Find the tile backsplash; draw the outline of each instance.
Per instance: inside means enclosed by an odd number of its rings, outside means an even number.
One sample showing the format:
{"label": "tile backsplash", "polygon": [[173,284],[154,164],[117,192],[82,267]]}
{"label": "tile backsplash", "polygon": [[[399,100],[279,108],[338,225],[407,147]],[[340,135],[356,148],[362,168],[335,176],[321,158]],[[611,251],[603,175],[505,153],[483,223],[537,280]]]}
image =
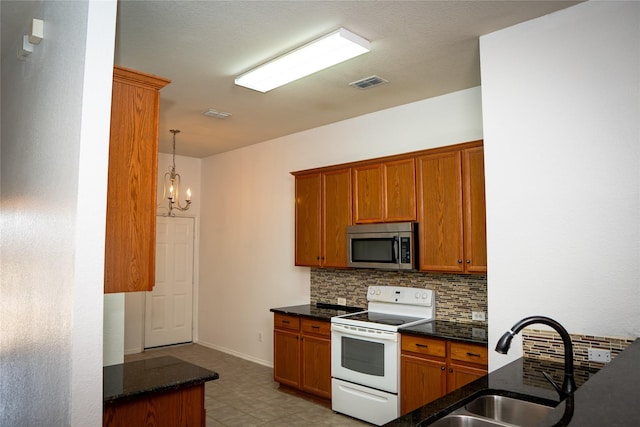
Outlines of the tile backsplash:
{"label": "tile backsplash", "polygon": [[433,289],[436,294],[436,319],[453,320],[460,322],[471,322],[471,311],[481,311],[487,313],[487,276],[444,274],[434,274],[414,272],[402,272],[375,270],[369,270],[311,269],[310,292],[310,302],[315,303],[319,302],[337,304],[337,298],[346,298],[346,305],[367,308],[366,294],[368,286],[375,285],[389,285]]}
{"label": "tile backsplash", "polygon": [[[551,361],[561,363],[564,361],[564,346],[561,338],[555,331],[547,330],[540,330],[532,328],[526,328],[522,331],[523,345],[523,352],[525,357]],[[590,335],[570,334],[574,352],[574,364],[591,368],[600,368],[604,366],[604,363],[588,361],[588,348],[610,350],[612,360],[629,345],[636,339],[634,338],[603,337]]]}

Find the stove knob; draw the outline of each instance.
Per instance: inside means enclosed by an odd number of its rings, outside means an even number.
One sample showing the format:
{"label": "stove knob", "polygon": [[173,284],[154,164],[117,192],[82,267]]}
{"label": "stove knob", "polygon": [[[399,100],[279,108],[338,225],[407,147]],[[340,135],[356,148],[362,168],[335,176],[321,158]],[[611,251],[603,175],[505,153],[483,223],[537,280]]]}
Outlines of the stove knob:
{"label": "stove knob", "polygon": [[426,299],[427,298],[427,294],[428,293],[424,292],[422,294],[422,299]]}
{"label": "stove knob", "polygon": [[376,288],[376,293],[375,291],[376,295],[380,295],[381,294],[381,290],[378,288]]}
{"label": "stove knob", "polygon": [[369,293],[370,295],[374,295],[375,291],[376,290],[372,287],[369,288]]}
{"label": "stove knob", "polygon": [[418,291],[416,291],[415,296],[416,299],[419,299],[420,297],[420,292]]}

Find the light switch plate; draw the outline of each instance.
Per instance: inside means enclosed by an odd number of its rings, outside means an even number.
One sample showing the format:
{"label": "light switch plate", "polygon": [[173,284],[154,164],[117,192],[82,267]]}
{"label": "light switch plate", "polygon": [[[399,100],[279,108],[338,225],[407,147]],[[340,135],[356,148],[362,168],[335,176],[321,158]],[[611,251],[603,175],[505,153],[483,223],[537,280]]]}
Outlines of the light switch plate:
{"label": "light switch plate", "polygon": [[588,348],[588,360],[596,362],[608,363],[611,361],[611,357],[610,350],[600,349]]}
{"label": "light switch plate", "polygon": [[337,304],[340,305],[346,305],[346,298],[340,297],[338,297],[337,300]]}

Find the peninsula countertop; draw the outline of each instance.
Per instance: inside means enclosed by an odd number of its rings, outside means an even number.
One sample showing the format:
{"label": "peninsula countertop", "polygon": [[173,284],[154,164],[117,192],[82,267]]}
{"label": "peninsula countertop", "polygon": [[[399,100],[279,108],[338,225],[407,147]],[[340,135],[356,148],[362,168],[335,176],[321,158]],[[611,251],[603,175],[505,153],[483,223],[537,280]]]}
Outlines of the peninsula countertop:
{"label": "peninsula countertop", "polygon": [[155,358],[108,366],[103,368],[103,400],[105,404],[152,394],[191,386],[218,379],[218,373],[198,366],[171,356],[164,356]]}
{"label": "peninsula countertop", "polygon": [[547,385],[541,373],[549,368],[538,365],[539,362],[521,358],[471,383],[387,424],[386,427],[426,427],[432,422],[444,416],[479,394],[496,393],[556,405],[542,425],[550,425],[578,427],[623,426],[640,425],[640,407],[637,403],[640,389],[640,337],[611,362],[595,373],[583,372],[585,383],[578,382],[578,389],[573,395],[572,405],[567,405],[565,400],[558,405],[558,394]]}

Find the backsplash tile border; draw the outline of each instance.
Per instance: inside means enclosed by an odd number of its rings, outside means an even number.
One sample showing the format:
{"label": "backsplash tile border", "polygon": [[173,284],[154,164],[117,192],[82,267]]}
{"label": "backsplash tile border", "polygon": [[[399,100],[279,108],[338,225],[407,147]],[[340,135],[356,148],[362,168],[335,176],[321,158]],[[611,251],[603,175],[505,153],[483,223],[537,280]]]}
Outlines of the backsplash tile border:
{"label": "backsplash tile border", "polygon": [[472,322],[471,311],[484,311],[488,322],[487,303],[487,278],[483,275],[436,274],[417,272],[404,272],[358,269],[348,270],[311,268],[310,299],[311,304],[318,302],[336,304],[338,296],[346,299],[346,305],[367,308],[366,294],[368,286],[399,286],[431,289],[435,291],[436,297],[436,319],[445,320],[463,322]]}

